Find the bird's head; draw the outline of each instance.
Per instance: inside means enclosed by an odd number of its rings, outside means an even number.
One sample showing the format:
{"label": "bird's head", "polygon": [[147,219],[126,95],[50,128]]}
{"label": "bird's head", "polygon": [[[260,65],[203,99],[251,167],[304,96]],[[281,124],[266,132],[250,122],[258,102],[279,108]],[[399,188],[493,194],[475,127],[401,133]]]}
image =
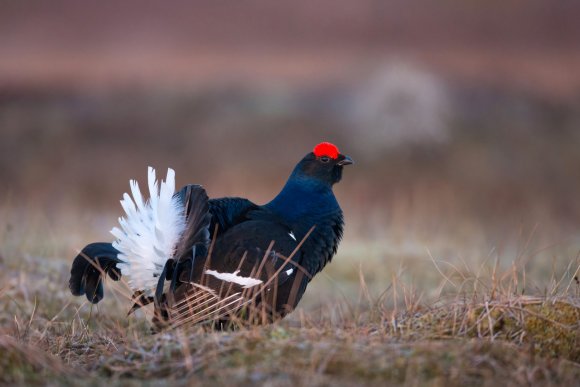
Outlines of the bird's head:
{"label": "bird's head", "polygon": [[348,156],[341,154],[336,146],[327,142],[322,142],[314,147],[313,151],[307,154],[297,165],[293,172],[293,177],[300,179],[313,179],[326,185],[332,185],[340,181],[342,177],[343,167],[354,163],[352,159]]}

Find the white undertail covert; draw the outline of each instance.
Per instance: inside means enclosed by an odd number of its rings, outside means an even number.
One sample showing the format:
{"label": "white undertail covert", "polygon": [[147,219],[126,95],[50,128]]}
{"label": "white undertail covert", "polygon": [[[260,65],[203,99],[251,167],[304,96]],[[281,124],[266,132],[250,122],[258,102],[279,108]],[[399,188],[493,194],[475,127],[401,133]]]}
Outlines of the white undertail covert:
{"label": "white undertail covert", "polygon": [[128,284],[134,291],[141,290],[150,295],[154,292],[160,275],[167,260],[173,256],[177,244],[185,228],[185,218],[183,205],[178,198],[174,197],[175,189],[175,173],[173,169],[168,169],[166,179],[158,185],[155,171],[152,167],[148,167],[148,185],[150,198],[145,200],[139,188],[137,181],[130,179],[131,196],[125,192],[121,203],[126,215],[118,219],[120,227],[115,227],[110,231],[116,239],[113,243],[113,247],[119,250],[118,258],[123,261],[118,266],[123,276],[128,279]]}

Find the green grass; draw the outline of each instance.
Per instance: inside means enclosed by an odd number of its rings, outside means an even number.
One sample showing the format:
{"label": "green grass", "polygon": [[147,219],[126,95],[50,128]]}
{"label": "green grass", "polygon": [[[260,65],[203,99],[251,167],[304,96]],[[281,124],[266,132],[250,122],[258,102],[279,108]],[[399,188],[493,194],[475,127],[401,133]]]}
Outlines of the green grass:
{"label": "green grass", "polygon": [[249,384],[286,385],[574,385],[580,379],[580,285],[578,281],[580,262],[575,241],[552,243],[540,230],[507,237],[501,254],[479,233],[459,233],[451,228],[428,233],[417,224],[385,226],[383,239],[349,233],[333,263],[311,284],[298,310],[279,323],[218,333],[199,326],[153,335],[142,311],[127,319],[128,304],[121,286],[108,287],[104,301],[96,307],[70,295],[67,285],[69,267],[76,250],[92,240],[107,240],[106,230],[114,221],[114,216],[64,212],[52,217],[43,212],[5,206],[0,208],[0,370],[0,384],[41,385],[245,385]]}

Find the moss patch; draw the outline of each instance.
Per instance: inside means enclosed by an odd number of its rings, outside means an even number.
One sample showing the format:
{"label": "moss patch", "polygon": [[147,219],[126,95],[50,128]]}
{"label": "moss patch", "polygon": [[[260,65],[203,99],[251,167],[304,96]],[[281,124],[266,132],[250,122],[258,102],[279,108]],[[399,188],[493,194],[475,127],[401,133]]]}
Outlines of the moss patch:
{"label": "moss patch", "polygon": [[529,346],[534,354],[556,358],[563,358],[580,363],[580,308],[571,300],[547,300],[518,298],[509,300],[483,303],[453,303],[411,316],[403,317],[397,328],[397,334],[409,339],[424,336],[432,338],[469,337],[491,338],[493,340],[505,340],[521,346]]}

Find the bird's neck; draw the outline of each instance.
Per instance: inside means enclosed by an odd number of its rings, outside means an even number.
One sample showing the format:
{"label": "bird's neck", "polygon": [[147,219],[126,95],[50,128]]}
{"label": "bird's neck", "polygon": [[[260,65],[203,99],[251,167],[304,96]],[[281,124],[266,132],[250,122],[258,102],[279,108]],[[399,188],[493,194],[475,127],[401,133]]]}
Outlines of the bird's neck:
{"label": "bird's neck", "polygon": [[265,205],[270,210],[280,215],[285,219],[291,222],[295,222],[305,218],[331,216],[341,210],[330,186],[320,182],[315,179],[299,177],[289,179],[281,191],[272,201]]}

